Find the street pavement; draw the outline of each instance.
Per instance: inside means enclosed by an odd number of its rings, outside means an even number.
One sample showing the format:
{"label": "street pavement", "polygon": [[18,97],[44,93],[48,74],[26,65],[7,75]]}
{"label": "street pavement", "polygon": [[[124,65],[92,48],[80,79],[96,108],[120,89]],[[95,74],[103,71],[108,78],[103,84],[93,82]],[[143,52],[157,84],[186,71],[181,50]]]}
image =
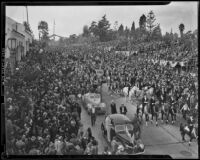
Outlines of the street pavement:
{"label": "street pavement", "polygon": [[[150,121],[148,124],[148,126],[144,125],[140,126],[142,127],[142,140],[145,145],[145,154],[169,155],[173,158],[198,158],[198,145],[195,139],[192,143],[190,147],[187,142],[182,142],[182,140],[179,129],[179,122],[181,118],[182,117],[178,116],[176,124],[172,125],[170,123],[168,124],[161,124],[160,119],[158,122],[159,126],[157,128],[154,121],[152,125]],[[102,101],[106,103],[107,108],[107,112],[109,115],[110,111],[110,106],[111,100],[114,100],[116,104],[118,113],[119,113],[119,108],[122,103],[127,107],[128,112],[127,113],[127,118],[128,116],[131,120],[132,119],[136,112],[136,105],[133,101],[133,104],[125,100],[125,98],[118,95],[114,95],[109,92],[106,84],[103,84],[102,91]],[[89,127],[91,127],[93,135],[98,141],[99,145],[99,154],[103,153],[104,146],[108,146],[107,142],[105,140],[102,135],[101,130],[101,124],[105,118],[105,115],[98,115],[97,118],[95,126],[92,127],[91,126],[91,120],[89,115],[87,114],[86,109],[82,108],[82,117],[81,119],[85,130]],[[186,141],[190,138],[186,136]]]}

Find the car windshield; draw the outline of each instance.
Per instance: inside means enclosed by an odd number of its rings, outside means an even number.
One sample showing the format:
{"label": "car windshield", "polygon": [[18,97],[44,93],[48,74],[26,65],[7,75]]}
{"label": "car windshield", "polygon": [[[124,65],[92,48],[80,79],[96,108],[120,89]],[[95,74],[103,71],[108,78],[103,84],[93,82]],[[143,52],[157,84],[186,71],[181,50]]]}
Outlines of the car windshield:
{"label": "car windshield", "polygon": [[126,128],[126,125],[129,131],[132,130],[133,130],[133,126],[130,124],[125,124],[123,125],[116,125],[115,128],[116,133],[117,132],[121,132],[126,130],[125,126]]}

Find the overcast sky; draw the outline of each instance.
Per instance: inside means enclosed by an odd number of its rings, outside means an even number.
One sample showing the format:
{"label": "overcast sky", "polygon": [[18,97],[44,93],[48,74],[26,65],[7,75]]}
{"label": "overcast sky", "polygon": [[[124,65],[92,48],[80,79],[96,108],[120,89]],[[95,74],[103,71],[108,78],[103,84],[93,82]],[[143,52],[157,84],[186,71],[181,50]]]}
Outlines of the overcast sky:
{"label": "overcast sky", "polygon": [[[173,2],[168,5],[154,6],[153,5],[149,6],[28,6],[29,22],[33,31],[34,36],[38,39],[38,30],[37,28],[39,21],[43,20],[47,22],[49,26],[49,34],[52,35],[53,33],[53,23],[55,18],[55,34],[66,37],[72,34],[78,34],[82,33],[82,29],[84,25],[90,26],[91,22],[100,20],[105,13],[107,18],[110,21],[112,29],[115,21],[118,21],[119,26],[121,24],[130,28],[133,21],[135,22],[135,26],[138,27],[139,25],[139,19],[142,14],[147,15],[150,10],[153,10],[156,17],[156,23],[160,23],[162,34],[164,34],[171,31],[171,29],[179,34],[179,30],[178,27],[181,22],[185,25],[185,32],[190,30],[194,31],[197,27],[197,23],[198,15],[197,13],[198,9],[198,2]],[[7,6],[6,9],[6,16],[10,17],[20,23],[26,20],[26,10],[24,6]]]}

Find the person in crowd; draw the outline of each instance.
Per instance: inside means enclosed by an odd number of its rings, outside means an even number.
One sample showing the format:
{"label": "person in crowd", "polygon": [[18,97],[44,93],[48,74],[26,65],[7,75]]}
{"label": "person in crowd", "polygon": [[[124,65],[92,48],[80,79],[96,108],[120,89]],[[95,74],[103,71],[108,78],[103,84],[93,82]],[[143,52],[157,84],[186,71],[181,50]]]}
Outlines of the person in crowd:
{"label": "person in crowd", "polygon": [[173,96],[171,96],[170,101],[170,103],[168,104],[170,104],[168,113],[167,114],[167,122],[168,124],[169,114],[171,116],[172,124],[174,124],[174,112],[175,104],[175,100]]}
{"label": "person in crowd", "polygon": [[156,119],[156,126],[158,126],[158,122],[159,110],[159,103],[157,102],[156,101],[155,106],[154,112],[155,110],[154,114]]}
{"label": "person in crowd", "polygon": [[187,103],[185,103],[181,109],[180,111],[182,111],[183,118],[186,120],[187,112],[190,110]]}
{"label": "person in crowd", "polygon": [[104,152],[103,150],[102,155],[111,155],[111,151],[110,153],[108,146],[105,146],[104,148]]}
{"label": "person in crowd", "polygon": [[165,107],[166,109],[166,104],[163,96],[161,94],[161,101],[160,99],[161,107],[161,120],[163,124],[164,119],[164,115],[166,115],[166,111]]}
{"label": "person in crowd", "polygon": [[147,109],[148,101],[149,101],[146,94],[144,94],[144,97],[142,99],[142,115],[143,117],[145,106]]}
{"label": "person in crowd", "polygon": [[85,135],[86,138],[88,142],[89,143],[92,138],[92,132],[90,127],[89,127],[86,132]]}
{"label": "person in crowd", "polygon": [[122,114],[126,115],[127,111],[127,109],[125,105],[123,103],[120,107],[120,114]]}
{"label": "person in crowd", "polygon": [[119,145],[117,141],[117,138],[115,137],[114,136],[111,142],[111,150],[113,155],[115,155],[117,151],[117,149]]}
{"label": "person in crowd", "polygon": [[192,140],[192,133],[194,126],[194,120],[192,116],[190,116],[187,121],[188,126],[190,131],[189,132],[190,137],[189,146]]}
{"label": "person in crowd", "polygon": [[155,99],[154,94],[150,100],[150,104],[149,102],[150,106],[150,111],[152,119],[151,118],[151,123],[153,123],[153,118],[155,114]]}
{"label": "person in crowd", "polygon": [[125,149],[123,145],[119,145],[117,149],[116,155],[126,155],[127,153],[126,154]]}
{"label": "person in crowd", "polygon": [[180,124],[180,129],[179,129],[182,137],[182,141],[185,141],[185,137],[184,128],[186,125],[183,125],[183,123]]}
{"label": "person in crowd", "polygon": [[92,105],[91,114],[91,125],[94,126],[96,121],[96,110],[94,106],[95,105]]}
{"label": "person in crowd", "polygon": [[110,106],[111,108],[111,114],[116,114],[117,113],[116,104],[112,99],[112,101]]}

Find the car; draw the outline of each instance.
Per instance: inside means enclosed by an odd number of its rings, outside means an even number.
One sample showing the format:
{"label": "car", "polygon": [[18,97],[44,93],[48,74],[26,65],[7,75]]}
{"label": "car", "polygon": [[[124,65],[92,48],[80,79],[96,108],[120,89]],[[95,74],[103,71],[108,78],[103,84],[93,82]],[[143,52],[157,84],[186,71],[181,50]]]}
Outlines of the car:
{"label": "car", "polygon": [[[139,128],[138,127],[139,122],[138,124],[136,121],[131,121],[126,115],[120,114],[112,114],[105,116],[105,120],[102,122],[101,127],[102,134],[103,136],[106,140],[109,145],[111,145],[111,140],[112,142],[113,137],[117,137],[116,138],[119,143],[119,145],[123,145],[123,146],[128,154],[140,154],[144,153],[144,149],[145,149],[144,145],[141,140],[140,135],[141,132]],[[134,133],[134,137],[133,135]]]}
{"label": "car", "polygon": [[84,94],[83,97],[83,105],[87,110],[88,114],[92,113],[91,112],[92,105],[93,106],[94,106],[96,110],[96,113],[99,114],[105,114],[106,112],[106,104],[101,102],[101,95],[98,93],[86,93],[88,94]]}

